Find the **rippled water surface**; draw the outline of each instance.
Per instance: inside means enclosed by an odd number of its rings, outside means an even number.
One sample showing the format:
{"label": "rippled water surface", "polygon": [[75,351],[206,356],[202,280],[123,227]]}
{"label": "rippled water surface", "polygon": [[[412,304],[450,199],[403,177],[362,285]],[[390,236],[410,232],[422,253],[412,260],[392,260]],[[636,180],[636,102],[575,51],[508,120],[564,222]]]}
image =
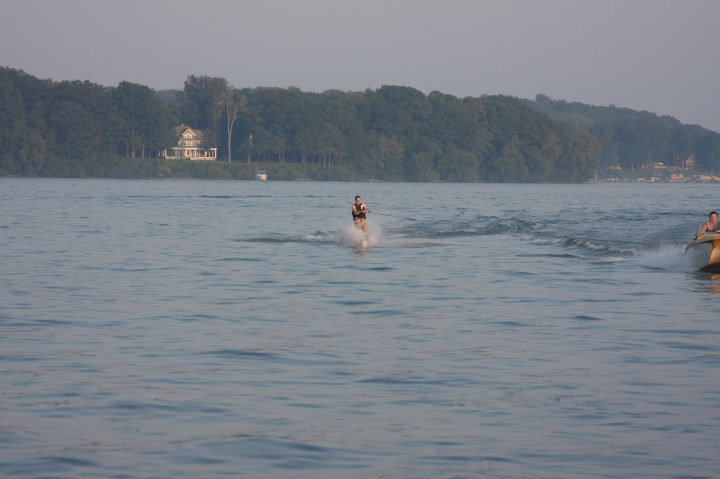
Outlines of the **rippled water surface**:
{"label": "rippled water surface", "polygon": [[[52,180],[0,178],[0,477],[35,478],[716,478],[720,469],[720,276],[689,270],[682,248],[710,209],[717,209],[717,185],[623,184],[541,185],[190,181]],[[370,248],[359,249],[350,222],[350,206],[356,193],[370,206]]]}

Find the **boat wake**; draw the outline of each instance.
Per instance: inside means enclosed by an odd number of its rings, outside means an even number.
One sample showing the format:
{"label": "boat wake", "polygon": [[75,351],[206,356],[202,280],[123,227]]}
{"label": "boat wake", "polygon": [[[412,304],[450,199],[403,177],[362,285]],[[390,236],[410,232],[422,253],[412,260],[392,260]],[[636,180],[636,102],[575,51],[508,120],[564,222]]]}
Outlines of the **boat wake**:
{"label": "boat wake", "polygon": [[653,269],[680,272],[690,272],[698,270],[692,264],[689,257],[684,254],[682,245],[667,244],[654,247],[645,250],[641,249],[605,244],[585,238],[558,238],[551,241],[539,239],[531,240],[536,244],[557,244],[567,248],[576,248],[586,252],[587,259],[594,262],[623,263]]}
{"label": "boat wake", "polygon": [[619,246],[605,244],[586,238],[552,237],[530,237],[530,241],[535,244],[557,245],[570,248],[577,248],[596,253],[609,253],[624,256],[632,256],[637,254],[637,250],[633,248],[627,248]]}
{"label": "boat wake", "polygon": [[554,250],[538,253],[556,257],[576,258],[593,263],[622,264],[652,269],[679,272],[697,271],[683,251],[682,245],[644,242],[639,244],[617,235],[602,234],[603,231],[588,231],[589,236],[557,235],[555,231],[556,225],[539,222],[522,222],[516,218],[502,219],[492,217],[482,217],[470,222],[439,221],[432,223],[417,222],[410,224],[388,225],[370,223],[367,235],[350,223],[335,231],[318,231],[297,236],[275,236],[251,238],[236,241],[268,243],[309,243],[321,245],[338,245],[365,252],[373,248],[421,248],[443,246],[455,237],[509,235],[515,241],[525,242],[540,247],[547,246]]}
{"label": "boat wake", "polygon": [[366,234],[352,224],[341,230],[333,232],[325,232],[319,231],[298,236],[293,236],[261,237],[241,239],[234,240],[240,242],[267,243],[298,243],[331,244],[339,244],[355,248],[368,248],[377,247],[381,242],[383,236],[383,232],[382,228],[375,226],[371,226]]}
{"label": "boat wake", "polygon": [[698,270],[691,264],[690,258],[684,254],[681,246],[667,246],[658,250],[646,252],[640,255],[636,258],[632,260],[633,263],[646,268],[680,272],[690,272]]}

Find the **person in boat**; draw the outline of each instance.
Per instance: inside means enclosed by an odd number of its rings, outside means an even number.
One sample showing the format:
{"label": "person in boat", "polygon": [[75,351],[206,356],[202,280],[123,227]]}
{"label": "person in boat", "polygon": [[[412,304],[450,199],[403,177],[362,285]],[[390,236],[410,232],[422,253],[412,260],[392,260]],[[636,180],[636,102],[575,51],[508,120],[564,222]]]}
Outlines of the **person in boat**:
{"label": "person in boat", "polygon": [[717,233],[719,229],[718,216],[717,212],[713,211],[709,213],[709,221],[705,222],[700,229],[699,234],[706,233]]}
{"label": "person in boat", "polygon": [[355,196],[355,202],[352,206],[352,215],[354,224],[365,233],[367,233],[366,213],[370,213],[371,211],[361,200],[360,196]]}

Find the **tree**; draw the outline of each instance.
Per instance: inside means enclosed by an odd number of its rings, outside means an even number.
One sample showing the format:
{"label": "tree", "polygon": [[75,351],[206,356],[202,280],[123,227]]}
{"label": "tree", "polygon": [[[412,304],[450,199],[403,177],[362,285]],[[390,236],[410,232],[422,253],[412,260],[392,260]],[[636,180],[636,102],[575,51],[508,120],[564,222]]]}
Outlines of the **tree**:
{"label": "tree", "polygon": [[169,125],[175,123],[175,118],[167,104],[163,102],[155,92],[147,86],[125,82],[121,82],[112,94],[119,117],[117,121],[120,130],[113,132],[114,136],[118,136],[125,139],[127,144],[126,155],[134,159],[139,151],[141,158],[147,158],[147,148],[159,149],[167,146],[171,141],[169,134]]}
{"label": "tree", "polygon": [[440,178],[445,181],[457,182],[468,181],[477,181],[480,179],[479,174],[479,163],[478,158],[467,151],[456,148],[452,148],[443,154],[439,160],[438,167]]}
{"label": "tree", "polygon": [[232,141],[233,129],[238,115],[245,107],[248,101],[246,97],[232,87],[228,87],[224,95],[223,101],[225,108],[227,132],[227,160],[230,164],[232,157]]}
{"label": "tree", "polygon": [[224,109],[228,91],[231,87],[224,78],[217,77],[189,75],[184,83],[183,98],[181,110],[184,121],[195,129],[202,130],[205,141],[210,144],[217,144],[217,134],[220,117],[225,113]]}
{"label": "tree", "polygon": [[114,139],[104,127],[102,115],[110,105],[110,89],[89,82],[71,81],[64,81],[54,85],[48,124],[55,134],[55,153],[69,158],[78,159],[96,158],[108,150]]}
{"label": "tree", "polygon": [[486,165],[485,177],[490,181],[505,182],[524,182],[529,180],[529,173],[523,156],[521,152],[522,146],[517,136],[509,139],[501,149],[498,155]]}
{"label": "tree", "polygon": [[708,133],[698,140],[697,155],[697,161],[700,166],[715,171],[720,171],[720,135],[713,133]]}

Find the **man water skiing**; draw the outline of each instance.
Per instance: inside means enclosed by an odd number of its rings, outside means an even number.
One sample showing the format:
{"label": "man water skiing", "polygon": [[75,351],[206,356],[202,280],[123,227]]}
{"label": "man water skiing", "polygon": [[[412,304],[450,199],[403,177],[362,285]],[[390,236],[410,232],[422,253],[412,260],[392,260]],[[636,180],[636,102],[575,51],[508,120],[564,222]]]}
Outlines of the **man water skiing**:
{"label": "man water skiing", "polygon": [[354,225],[363,231],[366,235],[367,233],[366,213],[370,213],[371,211],[365,204],[361,202],[361,196],[355,196],[355,202],[352,206],[352,214]]}

